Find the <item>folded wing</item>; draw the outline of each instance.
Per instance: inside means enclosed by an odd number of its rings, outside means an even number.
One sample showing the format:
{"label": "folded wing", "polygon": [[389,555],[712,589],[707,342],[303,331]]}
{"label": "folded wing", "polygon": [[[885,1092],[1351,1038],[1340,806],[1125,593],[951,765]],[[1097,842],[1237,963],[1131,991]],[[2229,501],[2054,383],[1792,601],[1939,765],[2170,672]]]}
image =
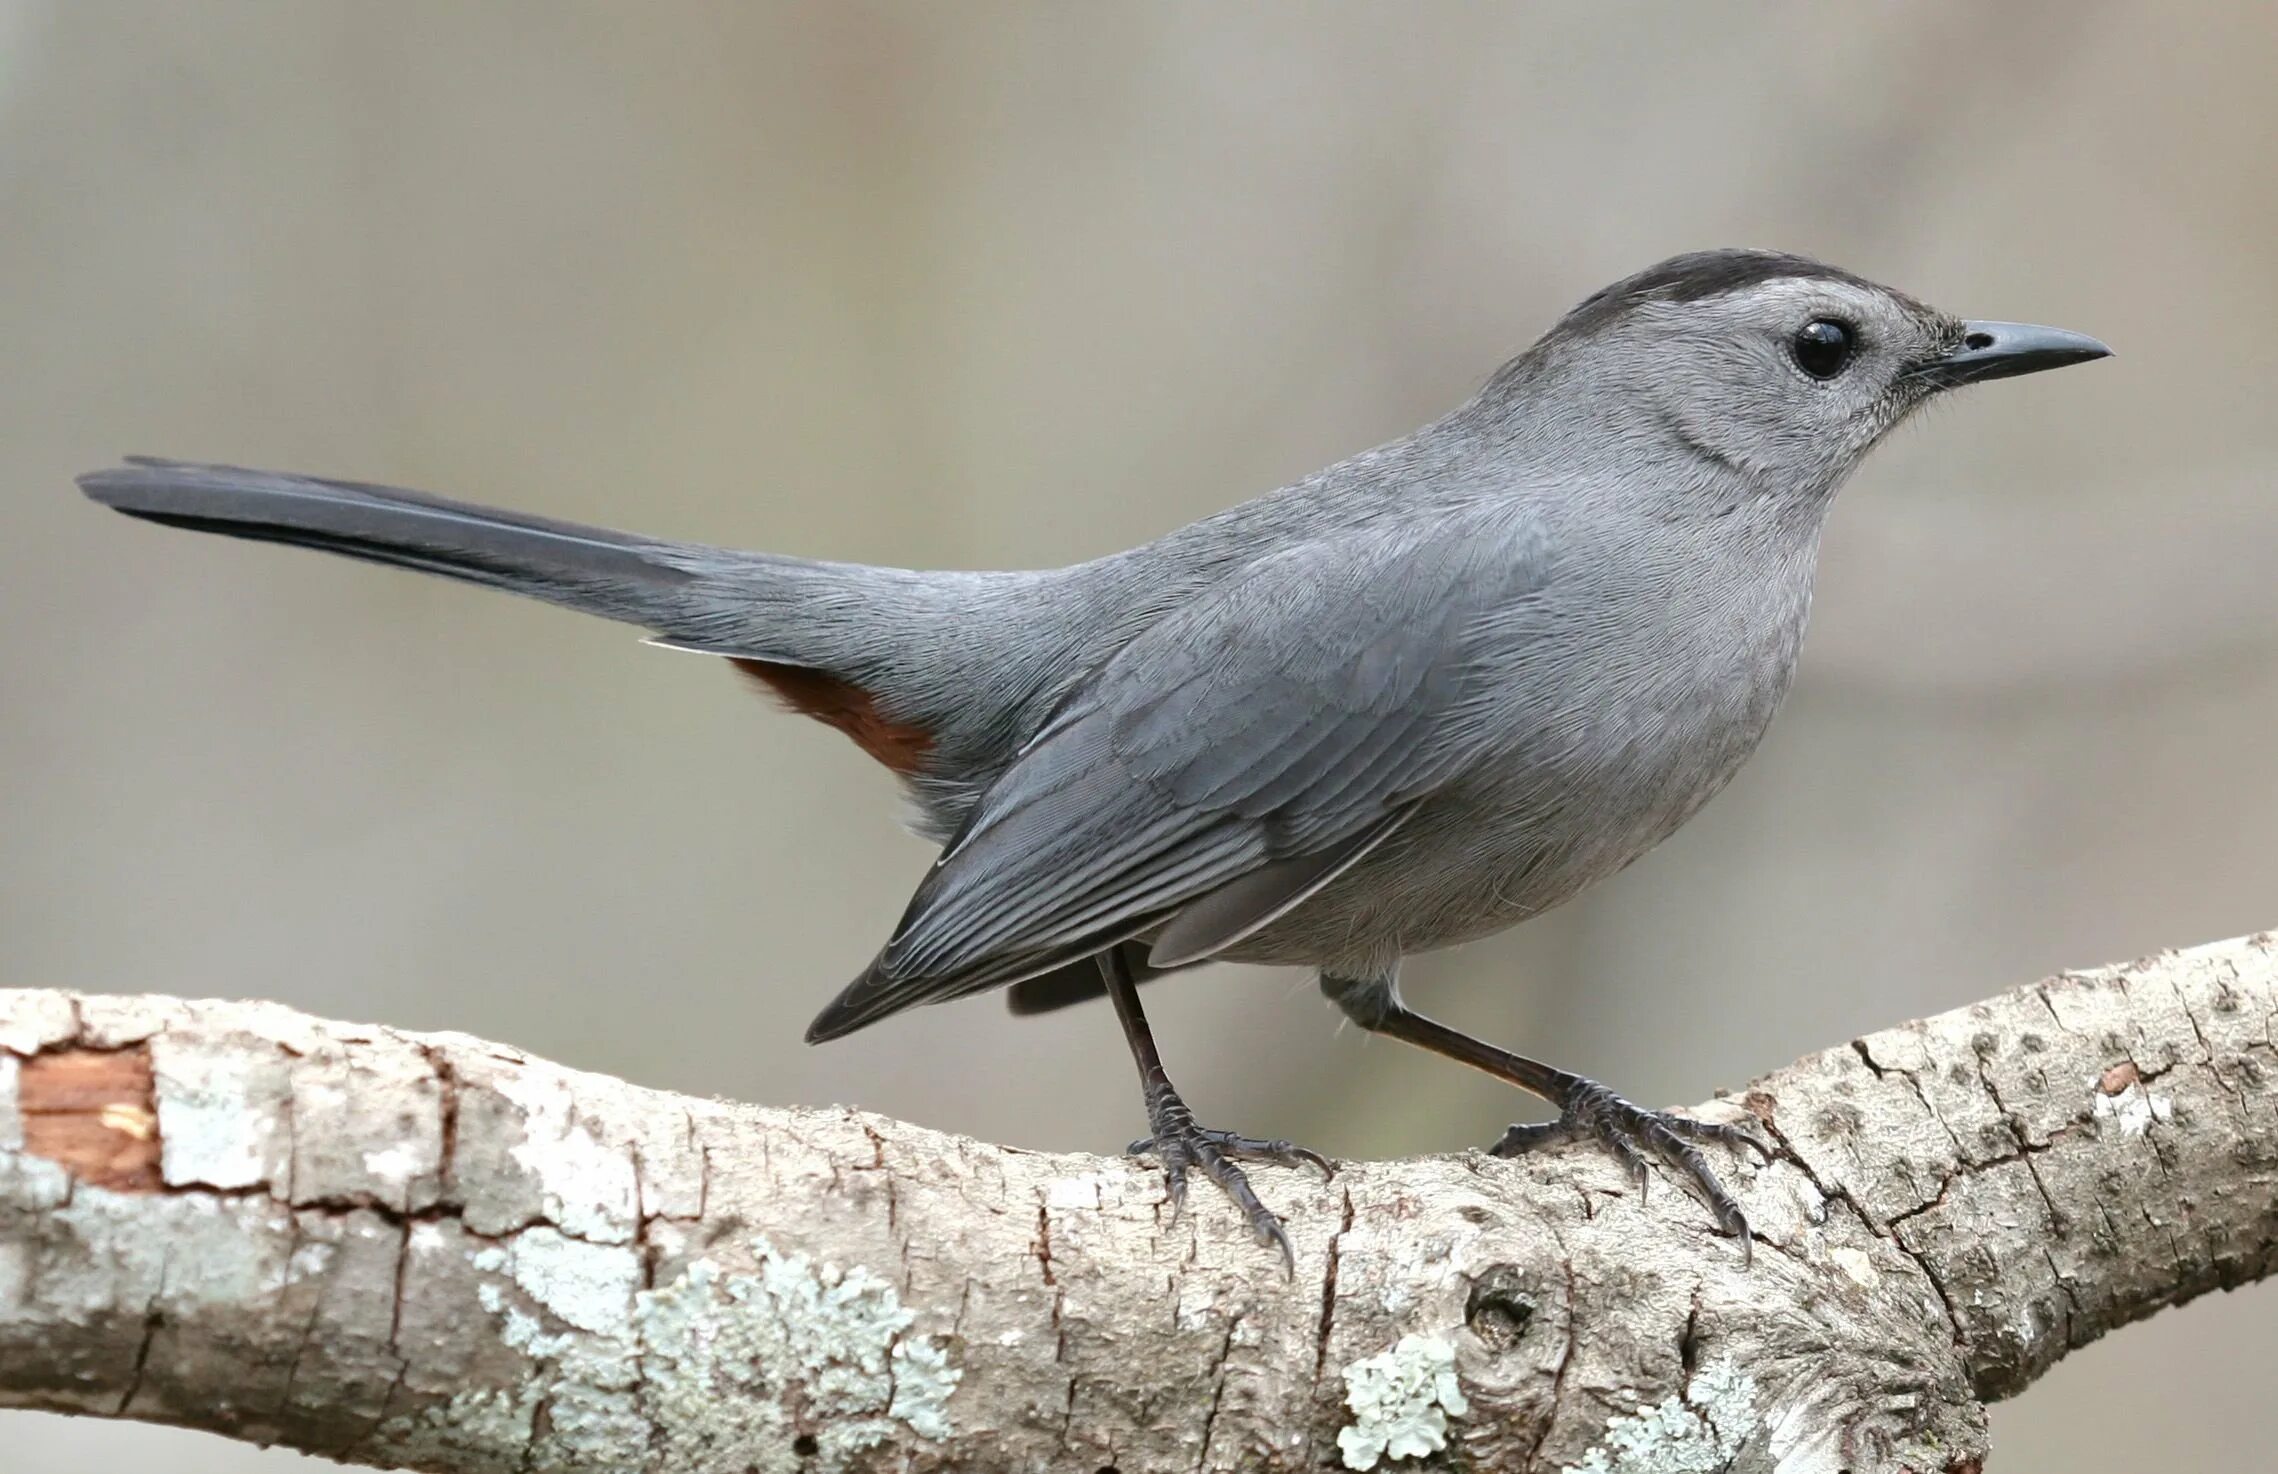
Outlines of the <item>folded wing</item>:
{"label": "folded wing", "polygon": [[1414,801],[1460,771],[1489,735],[1459,716],[1480,685],[1479,644],[1523,624],[1545,565],[1538,540],[1503,511],[1449,519],[1426,531],[1366,530],[1274,553],[1144,630],[1077,691],[988,792],[916,894],[898,930],[868,971],[816,1018],[810,1039],[837,1037],[902,1009],[1031,978],[1138,935],[1157,933],[1153,963],[1173,967],[1229,946],[1293,907],[1398,830]]}

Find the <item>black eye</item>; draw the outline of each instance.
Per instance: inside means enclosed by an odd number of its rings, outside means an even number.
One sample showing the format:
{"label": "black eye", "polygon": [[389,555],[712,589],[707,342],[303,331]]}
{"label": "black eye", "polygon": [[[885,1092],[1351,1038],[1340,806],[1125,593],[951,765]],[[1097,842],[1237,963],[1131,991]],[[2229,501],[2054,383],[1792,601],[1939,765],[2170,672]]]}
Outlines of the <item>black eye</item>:
{"label": "black eye", "polygon": [[1819,319],[1808,324],[1797,333],[1792,344],[1792,352],[1799,367],[1815,378],[1828,379],[1841,372],[1852,356],[1854,344],[1851,328],[1840,322],[1829,319]]}

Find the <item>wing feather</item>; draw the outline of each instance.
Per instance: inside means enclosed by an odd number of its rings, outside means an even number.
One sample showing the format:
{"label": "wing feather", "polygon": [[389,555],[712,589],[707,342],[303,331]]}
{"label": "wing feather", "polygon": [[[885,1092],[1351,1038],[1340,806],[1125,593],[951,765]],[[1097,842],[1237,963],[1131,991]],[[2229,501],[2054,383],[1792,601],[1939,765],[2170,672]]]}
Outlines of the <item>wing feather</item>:
{"label": "wing feather", "polygon": [[1302,902],[1390,835],[1414,800],[1460,770],[1492,737],[1479,722],[1450,722],[1493,673],[1478,660],[1481,630],[1512,638],[1546,573],[1539,540],[1502,508],[1397,535],[1380,530],[1289,548],[1268,556],[1155,622],[1101,667],[1000,776],[919,890],[877,962],[817,1019],[812,1035],[834,1036],[903,1008],[1038,976],[1100,947],[1159,930],[1155,964],[1191,962],[1233,944]]}

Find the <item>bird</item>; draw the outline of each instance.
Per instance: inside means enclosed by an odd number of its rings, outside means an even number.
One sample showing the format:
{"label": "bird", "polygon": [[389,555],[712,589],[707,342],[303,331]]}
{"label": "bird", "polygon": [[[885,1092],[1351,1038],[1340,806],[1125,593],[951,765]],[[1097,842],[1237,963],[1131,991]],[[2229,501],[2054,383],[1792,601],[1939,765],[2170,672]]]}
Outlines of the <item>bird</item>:
{"label": "bird", "polygon": [[1701,1148],[1770,1150],[1754,1128],[1641,1107],[1595,1081],[1472,1038],[1409,1006],[1397,983],[1402,958],[1493,934],[1551,909],[1648,853],[1723,789],[1763,736],[1795,675],[1829,503],[1870,450],[1925,403],[1957,387],[2104,358],[2104,343],[2060,328],[1956,318],[1900,291],[1794,253],[1734,248],[1679,254],[1590,294],[1441,419],[1134,548],[1061,568],[924,572],[668,541],[361,482],[140,456],[78,478],[92,500],[151,523],[306,547],[487,586],[644,627],[653,643],[718,657],[792,710],[833,726],[900,781],[938,855],[875,958],[817,1014],[805,1038],[832,1041],[914,1007],[1003,990],[1019,1015],[1107,997],[1137,1067],[1149,1133],[1131,1148],[1158,1158],[1175,1212],[1195,1171],[1222,1188],[1260,1241],[1294,1263],[1285,1226],[1254,1192],[1244,1161],[1330,1163],[1293,1143],[1201,1126],[1167,1072],[1138,994],[1146,980],[1216,960],[1305,967],[1352,1024],[1472,1066],[1549,1102],[1554,1120],[1510,1127],[1489,1150],[1506,1157],[1577,1139],[1601,1144],[1644,1184],[1654,1163],[1688,1186],[1747,1255],[1748,1218]]}

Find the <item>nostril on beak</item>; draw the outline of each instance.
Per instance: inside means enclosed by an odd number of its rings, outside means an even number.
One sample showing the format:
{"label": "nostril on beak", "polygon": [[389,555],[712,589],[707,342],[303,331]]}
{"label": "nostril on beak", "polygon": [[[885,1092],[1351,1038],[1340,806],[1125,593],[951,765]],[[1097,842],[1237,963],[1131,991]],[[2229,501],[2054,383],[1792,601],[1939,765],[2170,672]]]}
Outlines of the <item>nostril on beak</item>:
{"label": "nostril on beak", "polygon": [[1990,333],[1978,331],[1966,334],[1963,341],[1966,348],[1974,350],[1981,350],[1993,346],[1994,338]]}

